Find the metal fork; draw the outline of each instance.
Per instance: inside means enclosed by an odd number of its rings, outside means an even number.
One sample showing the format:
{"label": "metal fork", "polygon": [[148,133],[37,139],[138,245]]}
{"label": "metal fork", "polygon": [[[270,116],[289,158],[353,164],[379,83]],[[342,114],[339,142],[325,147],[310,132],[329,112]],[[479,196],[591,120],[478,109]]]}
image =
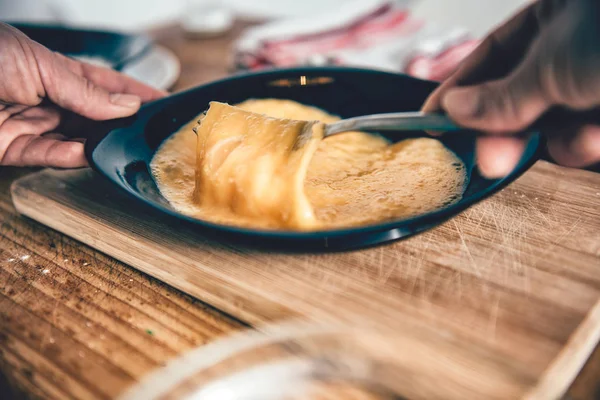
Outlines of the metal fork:
{"label": "metal fork", "polygon": [[330,124],[326,124],[325,131],[325,137],[327,137],[345,132],[359,130],[369,130],[392,131],[397,130],[408,131],[415,130],[438,131],[455,131],[464,129],[455,124],[450,118],[444,115],[440,114],[417,112],[402,112],[398,113],[377,114],[362,116],[341,120]]}

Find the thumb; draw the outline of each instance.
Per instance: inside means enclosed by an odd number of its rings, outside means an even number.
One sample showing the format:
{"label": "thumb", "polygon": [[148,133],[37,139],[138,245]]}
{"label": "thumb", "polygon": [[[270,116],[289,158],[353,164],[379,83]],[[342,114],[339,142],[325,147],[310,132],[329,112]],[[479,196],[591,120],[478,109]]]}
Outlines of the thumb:
{"label": "thumb", "polygon": [[141,98],[137,95],[121,93],[111,93],[82,76],[77,74],[65,66],[61,65],[64,61],[59,57],[55,57],[54,61],[43,78],[46,96],[56,104],[61,107],[93,120],[102,120],[126,117],[135,113],[141,107]]}
{"label": "thumb", "polygon": [[442,107],[458,124],[468,128],[497,133],[506,133],[522,130],[532,123],[551,106],[544,89],[541,85],[542,79],[538,76],[540,69],[536,66],[540,61],[535,51],[531,51],[520,65],[507,76],[499,80],[489,81],[482,84],[464,87],[460,87],[448,90],[441,100]]}

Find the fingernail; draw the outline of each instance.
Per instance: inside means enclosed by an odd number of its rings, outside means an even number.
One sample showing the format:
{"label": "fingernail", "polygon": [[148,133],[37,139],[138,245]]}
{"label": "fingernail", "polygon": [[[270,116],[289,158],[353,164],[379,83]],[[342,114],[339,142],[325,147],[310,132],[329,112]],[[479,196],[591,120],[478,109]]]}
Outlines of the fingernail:
{"label": "fingernail", "polygon": [[475,118],[482,114],[482,105],[478,91],[467,88],[457,88],[448,91],[442,100],[443,108],[452,116],[463,118]]}
{"label": "fingernail", "polygon": [[496,179],[503,178],[513,171],[515,165],[509,164],[496,163],[491,165],[483,165],[479,164],[478,168],[481,174],[488,179]]}
{"label": "fingernail", "polygon": [[141,102],[141,98],[138,96],[130,94],[124,94],[116,93],[110,95],[109,99],[112,104],[122,107],[129,108],[136,108],[140,106]]}

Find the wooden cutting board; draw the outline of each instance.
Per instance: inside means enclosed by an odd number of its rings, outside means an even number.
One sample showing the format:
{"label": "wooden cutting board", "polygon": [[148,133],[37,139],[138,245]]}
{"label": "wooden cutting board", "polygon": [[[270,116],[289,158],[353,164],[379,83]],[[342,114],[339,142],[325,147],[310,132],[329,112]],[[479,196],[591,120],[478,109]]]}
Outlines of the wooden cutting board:
{"label": "wooden cutting board", "polygon": [[413,352],[401,360],[413,376],[406,384],[405,393],[408,398],[516,398],[547,399],[560,397],[577,373],[600,338],[600,174],[562,168],[540,161],[523,177],[492,198],[472,208],[439,227],[404,241],[367,250],[333,254],[279,254],[219,243],[148,208],[137,205],[92,171],[43,171],[15,181],[11,191],[17,211],[112,256],[254,326],[296,318],[367,325],[394,330]]}

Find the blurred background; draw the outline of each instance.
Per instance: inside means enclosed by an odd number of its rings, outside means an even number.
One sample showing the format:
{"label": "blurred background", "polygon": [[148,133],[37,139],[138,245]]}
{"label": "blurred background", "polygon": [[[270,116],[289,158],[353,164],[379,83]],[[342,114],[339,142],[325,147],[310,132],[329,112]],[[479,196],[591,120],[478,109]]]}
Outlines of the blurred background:
{"label": "blurred background", "polygon": [[[190,9],[226,8],[232,13],[243,18],[264,19],[287,18],[333,12],[349,4],[358,3],[354,0],[218,0],[35,0],[0,0],[0,16],[4,20],[47,22],[57,22],[80,26],[90,26],[124,30],[140,30],[161,25],[176,23],[184,17]],[[468,29],[475,35],[482,35],[492,26],[505,18],[528,0],[421,0],[407,1],[397,0],[396,3],[409,4],[416,16],[426,17],[441,23],[458,24]]]}
{"label": "blurred background", "polygon": [[[453,72],[462,59],[472,51],[487,32],[530,1],[521,0],[252,0],[0,0],[0,18],[4,21],[112,31],[130,34],[155,32],[175,27],[188,39],[202,40],[229,35],[229,40],[213,44],[217,54],[227,56],[231,72],[303,65],[344,65],[400,72],[425,79],[441,81]],[[172,46],[156,46],[151,53],[145,53],[145,62],[125,65],[123,72],[154,86],[167,88],[175,83],[186,63],[198,62],[199,58],[182,57]],[[95,50],[89,48],[77,55],[89,61],[107,64]],[[186,55],[193,53],[193,43],[188,43]],[[75,30],[69,38],[78,36]],[[190,78],[189,86],[197,82]]]}

